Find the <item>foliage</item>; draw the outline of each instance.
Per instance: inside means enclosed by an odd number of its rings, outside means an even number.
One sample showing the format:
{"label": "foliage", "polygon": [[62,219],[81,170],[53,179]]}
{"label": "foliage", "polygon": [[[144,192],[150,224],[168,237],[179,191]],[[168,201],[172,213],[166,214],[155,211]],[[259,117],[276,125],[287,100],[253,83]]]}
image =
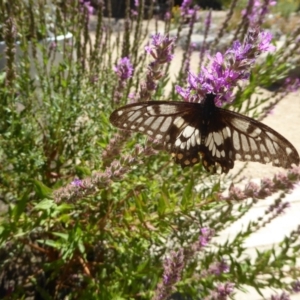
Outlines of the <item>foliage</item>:
{"label": "foliage", "polygon": [[[246,284],[262,293],[265,286],[292,291],[290,283],[300,276],[295,262],[299,254],[299,228],[295,228],[277,247],[259,251],[254,259],[247,256],[243,243],[250,236],[278,216],[285,209],[283,196],[279,197],[264,217],[253,220],[232,239],[222,243],[216,239],[223,230],[243,217],[258,199],[264,199],[268,194],[264,180],[259,188],[248,185],[240,199],[241,191],[234,189],[238,176],[208,176],[200,164],[183,170],[172,162],[168,154],[156,150],[160,146],[149,141],[142,135],[119,132],[109,123],[109,116],[116,106],[128,103],[128,99],[138,99],[147,88],[144,81],[149,79],[150,55],[143,48],[149,41],[149,25],[156,22],[143,19],[143,1],[139,1],[136,11],[126,10],[126,18],[118,23],[103,17],[104,6],[101,0],[94,17],[89,16],[87,11],[70,0],[56,5],[56,15],[54,27],[73,34],[72,43],[48,45],[21,39],[21,48],[25,54],[31,46],[33,55],[30,59],[26,54],[15,60],[15,31],[24,33],[32,24],[20,15],[11,13],[11,7],[2,4],[0,14],[6,45],[6,67],[1,76],[0,86],[0,201],[6,205],[0,220],[0,298],[21,299],[28,297],[38,299],[161,299],[176,291],[194,298],[223,299],[233,294],[233,288],[242,290]],[[238,85],[231,109],[254,117],[265,116],[288,92],[286,85],[265,97],[258,97],[261,85],[267,86],[287,75],[291,51],[284,47],[281,52],[270,54],[265,62],[255,66],[255,75],[250,76],[248,85]],[[174,89],[175,85],[185,86],[191,50],[189,38],[178,74],[170,74],[168,62],[160,65],[163,76],[155,80],[156,88],[149,93],[153,99],[181,99]],[[271,192],[287,193],[299,179],[299,169],[294,169],[283,179],[274,178]],[[214,55],[226,33],[226,27],[233,13],[229,10],[227,20],[221,27],[215,41],[201,50],[204,58],[198,66],[207,64],[204,49]],[[129,57],[135,73],[120,80],[120,58]],[[233,33],[236,40],[243,40],[250,26],[245,17]],[[187,20],[196,21],[183,15],[181,22],[178,16],[178,36]],[[44,21],[46,12],[39,0],[39,18]],[[22,9],[23,0],[14,1],[14,9]],[[172,19],[166,19],[164,26],[167,34]],[[58,52],[64,59],[58,64],[54,58]],[[42,23],[36,23],[33,30],[44,30]],[[298,27],[288,40],[292,43],[297,35]],[[230,187],[229,197],[225,197],[222,193]],[[30,72],[33,63],[36,70],[35,76]],[[256,101],[248,100],[256,94]],[[41,53],[41,59],[34,54]]]}

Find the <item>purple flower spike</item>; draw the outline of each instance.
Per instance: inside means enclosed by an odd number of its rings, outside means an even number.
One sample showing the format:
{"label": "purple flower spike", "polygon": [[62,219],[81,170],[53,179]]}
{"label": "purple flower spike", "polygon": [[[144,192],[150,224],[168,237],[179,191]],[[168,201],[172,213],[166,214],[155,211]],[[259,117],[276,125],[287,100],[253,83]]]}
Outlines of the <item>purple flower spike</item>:
{"label": "purple flower spike", "polygon": [[296,281],[292,283],[292,289],[295,293],[299,293],[300,291],[300,281],[298,280],[296,280]]}
{"label": "purple flower spike", "polygon": [[286,293],[284,292],[280,295],[273,295],[271,296],[271,300],[290,300],[290,296]]}
{"label": "purple flower spike", "polygon": [[220,297],[225,297],[231,295],[233,292],[235,284],[234,286],[234,284],[229,282],[230,283],[223,284],[225,285],[221,284],[217,287],[217,293],[220,298],[217,299],[224,299]]}
{"label": "purple flower spike", "polygon": [[152,36],[152,40],[151,44],[145,47],[145,52],[149,54],[155,59],[149,64],[147,73],[146,82],[141,83],[140,100],[142,101],[146,101],[150,99],[152,93],[156,90],[157,86],[157,81],[163,76],[161,64],[169,63],[173,57],[172,51],[173,52],[174,43],[175,39],[168,37],[170,36],[165,36],[158,34]]}
{"label": "purple flower spike", "polygon": [[86,11],[87,12],[87,16],[92,15],[94,11],[94,9],[90,2],[91,1],[85,0],[79,0],[80,5],[84,12]]}
{"label": "purple flower spike", "polygon": [[119,60],[119,62],[113,69],[119,78],[118,87],[115,89],[113,97],[116,104],[120,104],[119,103],[122,97],[123,91],[126,86],[126,81],[130,78],[132,77],[134,69],[129,59],[130,58],[124,57]]}
{"label": "purple flower spike", "polygon": [[256,29],[252,29],[248,33],[243,43],[236,41],[233,44],[224,54],[218,53],[213,57],[209,57],[210,63],[209,67],[201,67],[201,71],[199,75],[195,75],[191,73],[188,77],[188,86],[186,90],[178,86],[176,87],[176,91],[182,96],[185,101],[194,102],[201,102],[203,98],[205,98],[206,94],[212,93],[216,95],[215,102],[216,106],[221,106],[225,103],[231,102],[234,87],[236,86],[238,81],[248,79],[250,74],[250,68],[254,63],[257,56],[266,51],[273,51],[274,47],[270,44],[272,37],[269,32],[260,32]]}
{"label": "purple flower spike", "polygon": [[163,64],[171,61],[173,57],[172,50],[173,52],[174,42],[174,38],[170,38],[169,36],[164,36],[159,34],[159,33],[152,36],[152,42],[150,46],[145,46],[145,51],[152,56],[155,60],[156,61],[152,63],[155,64]]}
{"label": "purple flower spike", "polygon": [[162,282],[158,284],[157,288],[156,288],[154,300],[158,300],[167,299],[169,295],[171,295],[172,292],[175,284],[180,281],[182,272],[184,268],[185,265],[183,249],[179,249],[178,251],[173,251],[171,252],[169,257],[165,258],[163,266],[164,269],[163,278]]}
{"label": "purple flower spike", "polygon": [[132,77],[133,73],[133,67],[129,59],[130,58],[125,57],[123,58],[121,58],[117,66],[116,65],[113,69],[122,81],[124,81]]}

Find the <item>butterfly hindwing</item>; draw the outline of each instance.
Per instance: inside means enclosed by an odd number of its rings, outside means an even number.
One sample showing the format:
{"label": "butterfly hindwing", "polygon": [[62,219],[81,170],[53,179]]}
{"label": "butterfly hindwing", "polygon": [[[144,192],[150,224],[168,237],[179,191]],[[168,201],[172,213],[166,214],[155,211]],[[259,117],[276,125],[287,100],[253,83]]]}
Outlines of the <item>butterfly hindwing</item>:
{"label": "butterfly hindwing", "polygon": [[234,165],[234,160],[249,161],[256,161],[262,163],[272,162],[273,165],[288,168],[294,163],[299,165],[299,156],[295,148],[281,135],[267,126],[255,120],[237,113],[216,107],[214,103],[214,95],[209,94],[202,103],[179,102],[165,101],[153,101],[130,104],[115,110],[110,117],[111,123],[119,128],[143,133],[154,139],[161,140],[164,147],[172,156],[175,161],[183,167],[191,166],[201,161],[205,169],[210,172],[215,173],[219,165],[222,172],[227,173]]}
{"label": "butterfly hindwing", "polygon": [[267,163],[271,163],[275,166],[280,166],[286,168],[290,167],[294,163],[298,165],[299,163],[299,156],[297,151],[291,143],[276,131],[264,124],[248,117],[239,114],[234,112],[222,109],[219,109],[222,117],[231,129],[233,145],[234,160],[247,161],[254,161],[266,164]]}

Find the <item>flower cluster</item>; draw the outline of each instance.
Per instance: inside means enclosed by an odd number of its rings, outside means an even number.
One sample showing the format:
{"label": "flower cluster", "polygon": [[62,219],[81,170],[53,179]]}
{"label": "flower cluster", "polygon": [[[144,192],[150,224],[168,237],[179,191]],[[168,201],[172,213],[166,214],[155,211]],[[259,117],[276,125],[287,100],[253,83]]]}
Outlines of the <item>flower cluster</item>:
{"label": "flower cluster", "polygon": [[251,6],[249,3],[248,9],[246,9],[242,10],[242,16],[248,20],[250,28],[259,25],[264,18],[264,17],[269,11],[269,7],[272,6],[276,5],[276,1],[271,0],[267,0],[262,2],[261,0],[255,0],[252,4]]}
{"label": "flower cluster", "polygon": [[138,157],[142,154],[144,156],[148,156],[152,155],[156,152],[150,147],[145,148],[137,144],[133,150],[133,154],[131,155],[122,156],[119,160],[115,160],[106,168],[104,172],[98,172],[94,173],[91,177],[81,180],[76,178],[69,184],[57,190],[53,194],[54,200],[56,203],[60,203],[64,201],[69,203],[74,202],[78,199],[94,194],[97,190],[102,189],[107,187],[114,181],[120,180],[124,175],[130,171],[132,164],[142,164]]}
{"label": "flower cluster", "polygon": [[181,278],[181,274],[185,265],[183,249],[182,248],[177,251],[171,251],[170,256],[165,258],[163,266],[164,270],[163,276],[163,280],[162,282],[158,284],[156,291],[156,295],[154,298],[155,300],[166,299],[172,292],[174,288],[174,286]]}
{"label": "flower cluster", "polygon": [[269,196],[278,191],[282,190],[286,191],[291,190],[294,188],[296,182],[300,180],[300,166],[295,166],[289,170],[287,174],[280,173],[275,175],[273,179],[262,179],[260,186],[252,182],[248,183],[243,190],[233,185],[229,188],[229,195],[227,196],[220,195],[221,200],[244,200],[251,197],[258,199],[263,199]]}
{"label": "flower cluster", "polygon": [[124,57],[119,60],[119,62],[113,69],[118,76],[119,78],[122,82],[127,80],[132,77],[134,69],[128,57]]}
{"label": "flower cluster", "polygon": [[88,0],[79,0],[80,8],[83,11],[84,15],[85,13],[88,20],[89,18],[89,16],[93,14],[94,10],[93,6],[92,6],[90,1]]}
{"label": "flower cluster", "polygon": [[270,300],[290,300],[290,297],[287,293],[283,292],[282,294],[278,295],[272,295]]}
{"label": "flower cluster", "polygon": [[249,69],[254,63],[257,56],[263,52],[268,51],[273,51],[274,47],[270,44],[272,37],[270,33],[266,32],[260,32],[255,29],[249,31],[243,43],[238,41],[234,42],[233,46],[226,51],[223,56],[219,51],[214,57],[210,57],[210,67],[202,67],[199,75],[197,75],[190,73],[188,77],[188,88],[183,88],[176,85],[176,90],[182,97],[185,101],[194,102],[199,102],[209,93],[217,94],[215,99],[216,105],[221,106],[224,102],[227,103],[232,101],[233,90],[239,80],[243,80],[248,79],[250,74]]}
{"label": "flower cluster", "polygon": [[141,84],[140,98],[142,102],[150,99],[152,93],[156,90],[157,86],[157,81],[163,76],[162,69],[162,65],[168,63],[172,60],[173,56],[174,38],[170,38],[169,36],[164,36],[158,33],[152,37],[152,44],[145,46],[145,51],[155,59],[149,65],[147,74],[145,82]]}
{"label": "flower cluster", "polygon": [[118,83],[118,87],[115,89],[113,97],[115,103],[118,105],[122,97],[124,88],[125,88],[127,80],[132,77],[134,70],[129,58],[125,57],[120,59],[118,64],[113,68],[114,71],[117,75],[119,79]]}

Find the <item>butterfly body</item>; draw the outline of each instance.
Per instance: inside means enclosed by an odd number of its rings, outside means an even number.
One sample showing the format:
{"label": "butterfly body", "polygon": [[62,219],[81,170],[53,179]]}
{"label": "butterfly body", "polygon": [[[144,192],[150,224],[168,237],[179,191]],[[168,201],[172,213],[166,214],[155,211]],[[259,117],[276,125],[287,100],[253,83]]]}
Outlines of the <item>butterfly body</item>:
{"label": "butterfly body", "polygon": [[152,101],[129,104],[114,111],[110,117],[111,123],[120,128],[143,133],[154,139],[161,140],[165,149],[170,152],[175,162],[184,167],[193,165],[201,161],[205,169],[212,173],[216,173],[217,167],[221,166],[221,172],[228,173],[234,166],[234,160],[247,161],[255,161],[263,163],[271,163],[275,166],[290,167],[293,163],[299,165],[299,156],[294,146],[278,133],[264,124],[242,115],[231,111],[216,107],[214,101],[215,95],[209,93],[201,103],[162,101]]}

